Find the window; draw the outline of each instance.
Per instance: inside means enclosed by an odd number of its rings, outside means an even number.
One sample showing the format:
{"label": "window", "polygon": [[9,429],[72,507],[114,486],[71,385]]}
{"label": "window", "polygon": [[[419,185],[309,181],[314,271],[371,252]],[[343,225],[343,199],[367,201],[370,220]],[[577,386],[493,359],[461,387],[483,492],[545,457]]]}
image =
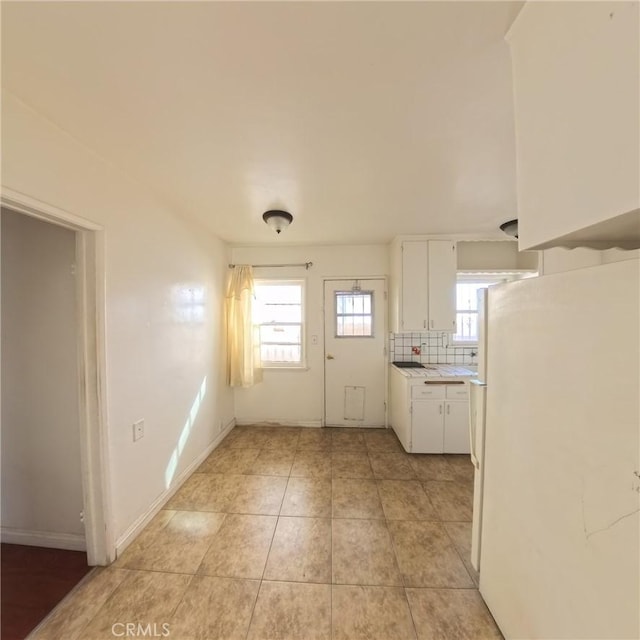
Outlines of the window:
{"label": "window", "polygon": [[335,292],[336,326],[335,333],[336,337],[373,337],[373,291],[345,291],[343,292]]}
{"label": "window", "polygon": [[303,367],[303,303],[304,281],[276,281],[256,280],[255,285],[255,298],[253,306],[253,319],[259,330],[261,360],[264,367]]}
{"label": "window", "polygon": [[456,326],[457,330],[453,337],[453,344],[476,344],[478,340],[478,318],[477,293],[479,289],[512,279],[508,274],[492,276],[479,274],[475,276],[467,274],[458,276],[456,287]]}

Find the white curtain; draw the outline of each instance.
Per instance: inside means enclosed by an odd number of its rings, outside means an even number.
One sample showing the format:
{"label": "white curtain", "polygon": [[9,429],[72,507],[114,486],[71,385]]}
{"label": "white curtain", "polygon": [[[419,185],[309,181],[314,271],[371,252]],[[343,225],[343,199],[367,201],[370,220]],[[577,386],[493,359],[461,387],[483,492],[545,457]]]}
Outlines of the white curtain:
{"label": "white curtain", "polygon": [[259,336],[252,322],[252,302],[254,295],[254,288],[252,270],[251,266],[245,265],[237,265],[232,269],[226,299],[227,341],[227,381],[230,386],[250,387],[262,380],[262,372],[260,359]]}

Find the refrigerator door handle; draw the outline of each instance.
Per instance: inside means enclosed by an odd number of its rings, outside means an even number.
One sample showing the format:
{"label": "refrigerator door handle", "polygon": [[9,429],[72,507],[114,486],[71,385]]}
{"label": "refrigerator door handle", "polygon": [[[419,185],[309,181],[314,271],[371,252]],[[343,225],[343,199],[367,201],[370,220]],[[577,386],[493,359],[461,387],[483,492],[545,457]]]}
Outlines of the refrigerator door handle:
{"label": "refrigerator door handle", "polygon": [[476,469],[480,469],[480,463],[477,457],[476,446],[476,433],[478,416],[477,413],[477,396],[483,383],[474,380],[470,382],[470,401],[469,405],[470,411],[469,427],[470,449],[470,455],[472,463]]}
{"label": "refrigerator door handle", "polygon": [[483,507],[484,477],[484,456],[485,421],[486,417],[485,408],[486,384],[480,380],[472,380],[470,384],[470,447],[471,457],[474,467],[473,516],[472,520],[471,551],[470,557],[471,563],[476,571],[480,571],[481,542]]}
{"label": "refrigerator door handle", "polygon": [[479,462],[476,455],[475,446],[475,426],[473,418],[470,421],[470,457],[473,465],[475,469],[479,469]]}

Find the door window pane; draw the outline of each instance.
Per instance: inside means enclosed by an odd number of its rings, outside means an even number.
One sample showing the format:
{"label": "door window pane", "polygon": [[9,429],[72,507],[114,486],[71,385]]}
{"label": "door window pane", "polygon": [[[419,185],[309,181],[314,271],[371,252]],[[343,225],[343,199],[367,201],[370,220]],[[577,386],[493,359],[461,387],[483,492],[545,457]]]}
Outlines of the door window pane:
{"label": "door window pane", "polygon": [[373,291],[357,291],[359,292],[348,291],[348,292],[335,292],[336,326],[336,337],[373,337],[373,315],[372,311]]}

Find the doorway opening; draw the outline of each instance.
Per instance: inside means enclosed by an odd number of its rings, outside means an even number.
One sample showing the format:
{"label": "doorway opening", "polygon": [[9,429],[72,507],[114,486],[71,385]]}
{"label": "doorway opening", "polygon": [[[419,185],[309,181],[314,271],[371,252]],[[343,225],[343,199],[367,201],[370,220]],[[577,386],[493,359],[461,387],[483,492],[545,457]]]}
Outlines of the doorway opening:
{"label": "doorway opening", "polygon": [[[3,443],[13,420],[29,420],[38,426],[32,428],[31,443],[35,440],[43,460],[56,455],[55,447],[66,448],[59,439],[74,436],[65,444],[76,452],[75,471],[79,481],[76,520],[67,532],[55,521],[34,513],[26,494],[19,496],[2,495],[3,515],[8,508],[13,509],[12,522],[3,517],[2,534],[3,542],[86,551],[88,565],[108,565],[116,556],[112,537],[108,471],[108,446],[106,429],[104,337],[105,333],[103,233],[99,225],[21,194],[4,189],[1,201],[3,216],[30,226],[47,224],[53,233],[40,238],[42,253],[50,253],[51,245],[66,245],[73,262],[68,266],[70,283],[58,278],[35,284],[34,294],[49,299],[42,301],[41,310],[46,315],[47,303],[54,310],[57,299],[74,306],[51,320],[60,324],[57,336],[67,340],[68,349],[55,351],[51,336],[42,336],[39,332],[48,333],[47,318],[24,317],[12,318],[21,342],[14,357],[24,358],[23,364],[35,377],[28,372],[15,382],[22,385],[22,408],[29,412],[27,418],[17,413],[9,414],[5,405],[8,379],[2,378],[2,419]],[[51,412],[75,412],[75,423],[65,434],[52,432],[54,428],[28,407],[29,397],[34,406],[39,402],[39,392],[50,399]],[[64,471],[59,464],[50,471],[48,493],[53,502],[57,501],[55,481],[61,480]],[[3,286],[12,266],[6,260],[14,250],[2,254]],[[16,313],[39,313],[38,305],[21,304]],[[73,375],[76,379],[59,390],[56,386],[60,378]],[[37,273],[23,274],[25,287],[37,282]],[[42,445],[47,437],[51,439],[53,450],[48,453]],[[50,350],[47,359],[39,360],[39,348]],[[5,318],[12,310],[5,309],[4,300],[2,330],[5,335]],[[23,290],[15,293],[28,301],[31,291]],[[34,500],[43,505],[47,496],[38,495]],[[37,428],[51,430],[40,439]],[[41,388],[26,388],[33,379]],[[23,452],[31,445],[27,442],[22,445]],[[26,271],[36,267],[27,262]],[[14,278],[14,285],[20,286],[21,280]],[[17,256],[17,268],[24,267]],[[3,236],[3,250],[8,247]],[[64,325],[73,323],[73,330]]]}

